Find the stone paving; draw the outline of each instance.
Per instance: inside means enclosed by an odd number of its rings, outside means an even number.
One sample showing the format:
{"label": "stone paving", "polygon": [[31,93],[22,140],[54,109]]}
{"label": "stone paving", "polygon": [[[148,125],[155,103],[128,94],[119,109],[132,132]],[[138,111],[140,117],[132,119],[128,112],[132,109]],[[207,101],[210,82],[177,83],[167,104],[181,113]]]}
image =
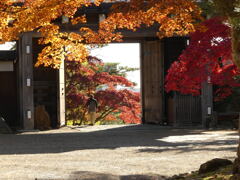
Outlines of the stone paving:
{"label": "stone paving", "polygon": [[236,131],[227,130],[209,131],[194,129],[176,129],[154,125],[110,125],[106,126],[66,127],[56,130],[28,132],[16,134],[0,134],[0,180],[11,179],[83,179],[121,180],[164,179],[162,176],[171,176],[175,174],[190,172],[199,168],[200,164],[214,158],[226,158],[231,160],[235,159],[238,140],[238,135]]}

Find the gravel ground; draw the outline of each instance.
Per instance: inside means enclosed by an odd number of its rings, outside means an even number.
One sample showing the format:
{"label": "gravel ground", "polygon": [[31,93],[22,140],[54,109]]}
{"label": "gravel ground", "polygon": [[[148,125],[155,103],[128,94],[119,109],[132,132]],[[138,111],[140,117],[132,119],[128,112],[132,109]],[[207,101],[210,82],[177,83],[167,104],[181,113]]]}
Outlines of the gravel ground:
{"label": "gravel ground", "polygon": [[171,176],[175,174],[190,172],[198,169],[200,165],[208,160],[215,158],[227,158],[233,160],[236,154],[236,149],[238,141],[238,136],[236,131],[207,131],[201,130],[179,129],[150,125],[131,125],[127,126],[123,125],[111,125],[107,126],[67,127],[56,130],[28,132],[24,132],[17,134],[0,134],[0,180],[13,179],[80,179],[123,180],[134,179],[138,180],[152,179],[156,180],[165,179],[160,176]]}

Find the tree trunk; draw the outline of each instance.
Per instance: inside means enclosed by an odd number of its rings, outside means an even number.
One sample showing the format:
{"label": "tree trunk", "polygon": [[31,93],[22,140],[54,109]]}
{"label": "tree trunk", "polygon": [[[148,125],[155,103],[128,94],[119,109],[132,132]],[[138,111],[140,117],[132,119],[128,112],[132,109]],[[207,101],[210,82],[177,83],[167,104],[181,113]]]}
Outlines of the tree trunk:
{"label": "tree trunk", "polygon": [[237,67],[240,68],[240,29],[239,25],[234,26],[233,22],[232,25],[233,27],[231,29],[232,45],[232,52],[233,60]]}
{"label": "tree trunk", "polygon": [[[232,24],[231,34],[232,40],[232,52],[233,60],[238,68],[240,69],[240,30],[239,26],[234,26],[234,23],[230,23]],[[237,153],[237,157],[234,162],[233,168],[233,172],[234,176],[233,176],[232,180],[239,180],[240,178],[240,141],[239,139]],[[239,115],[238,130],[239,138],[240,136],[240,114]]]}

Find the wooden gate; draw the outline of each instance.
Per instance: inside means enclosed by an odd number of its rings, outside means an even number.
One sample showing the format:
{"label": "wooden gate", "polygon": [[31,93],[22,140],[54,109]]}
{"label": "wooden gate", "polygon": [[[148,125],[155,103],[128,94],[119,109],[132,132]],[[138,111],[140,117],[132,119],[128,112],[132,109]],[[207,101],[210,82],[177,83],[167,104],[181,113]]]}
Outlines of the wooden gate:
{"label": "wooden gate", "polygon": [[184,126],[182,127],[189,126],[201,126],[202,119],[201,105],[201,96],[183,95],[176,93],[174,97],[175,103],[175,119],[174,126],[179,126],[177,127]]}
{"label": "wooden gate", "polygon": [[142,90],[142,100],[143,112],[142,110],[143,116],[143,123],[152,123],[157,124],[162,123],[163,115],[163,80],[163,68],[162,43],[159,39],[154,41],[144,41],[142,44],[141,48],[142,52],[141,64],[141,68]]}

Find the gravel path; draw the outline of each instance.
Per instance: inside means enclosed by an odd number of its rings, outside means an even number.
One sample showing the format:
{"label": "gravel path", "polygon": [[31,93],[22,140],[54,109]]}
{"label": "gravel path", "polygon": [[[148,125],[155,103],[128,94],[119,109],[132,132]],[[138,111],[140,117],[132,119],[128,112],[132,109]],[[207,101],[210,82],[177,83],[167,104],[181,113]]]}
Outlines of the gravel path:
{"label": "gravel path", "polygon": [[141,125],[115,126],[95,126],[72,128],[74,127],[66,127],[56,130],[37,132],[26,132],[18,134],[0,134],[0,180],[13,179],[77,179],[100,179],[104,180],[141,179],[165,179],[160,176],[169,176],[180,173],[185,173],[198,169],[201,163],[214,158],[227,158],[233,160],[236,154],[238,136],[236,131],[210,131],[183,129],[175,129],[151,125]]}

